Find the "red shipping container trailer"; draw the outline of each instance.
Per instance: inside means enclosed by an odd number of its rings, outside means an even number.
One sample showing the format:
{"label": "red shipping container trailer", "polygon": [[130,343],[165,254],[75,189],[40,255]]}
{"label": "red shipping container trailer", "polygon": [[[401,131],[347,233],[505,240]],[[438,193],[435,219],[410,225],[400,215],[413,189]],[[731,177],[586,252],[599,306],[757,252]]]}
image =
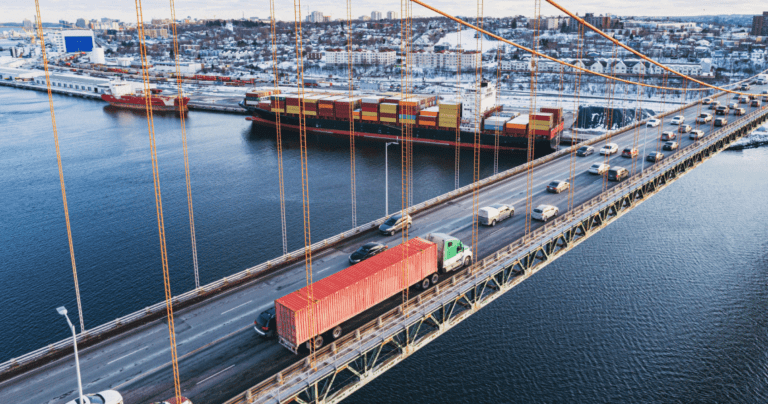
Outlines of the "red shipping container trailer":
{"label": "red shipping container trailer", "polygon": [[[314,332],[310,328],[308,293],[306,287],[275,300],[277,330],[280,343],[294,352],[312,337],[334,329],[334,334],[341,335],[339,325],[402,291],[406,287],[416,284],[438,271],[437,260],[437,245],[418,237],[313,283],[313,298],[315,303],[312,307],[312,321]],[[320,336],[315,346],[323,344]],[[407,278],[403,276],[406,267]]]}

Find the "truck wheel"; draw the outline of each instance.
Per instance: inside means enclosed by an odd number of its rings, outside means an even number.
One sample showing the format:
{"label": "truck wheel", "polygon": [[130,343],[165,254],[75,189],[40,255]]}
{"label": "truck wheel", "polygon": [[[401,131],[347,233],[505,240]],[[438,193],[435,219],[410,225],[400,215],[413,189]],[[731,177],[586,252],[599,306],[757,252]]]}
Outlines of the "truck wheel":
{"label": "truck wheel", "polygon": [[434,285],[438,283],[439,279],[439,277],[437,273],[435,273],[430,276],[430,281],[432,285]]}
{"label": "truck wheel", "polygon": [[430,279],[428,278],[424,278],[421,282],[420,286],[422,290],[425,290],[429,288],[430,284]]}
{"label": "truck wheel", "polygon": [[342,334],[342,329],[339,325],[332,330],[332,336],[334,340],[339,338]]}
{"label": "truck wheel", "polygon": [[466,257],[464,260],[464,265],[462,266],[467,267],[471,265],[471,259],[470,257]]}
{"label": "truck wheel", "polygon": [[[317,350],[323,346],[323,338],[320,334],[314,338],[314,350]],[[306,346],[309,351],[311,348],[311,341],[307,341]]]}

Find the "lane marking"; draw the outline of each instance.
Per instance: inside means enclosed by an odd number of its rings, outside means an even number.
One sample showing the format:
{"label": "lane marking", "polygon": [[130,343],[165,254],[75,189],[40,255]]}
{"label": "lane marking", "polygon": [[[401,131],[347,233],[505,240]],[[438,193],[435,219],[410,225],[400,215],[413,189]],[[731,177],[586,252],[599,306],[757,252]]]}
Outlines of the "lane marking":
{"label": "lane marking", "polygon": [[118,361],[127,357],[134,354],[144,350],[148,348],[149,347],[145,347],[127,354],[111,361],[106,363],[109,364]]}
{"label": "lane marking", "polygon": [[222,370],[200,381],[195,384],[198,385],[220,374],[234,367],[235,366],[234,364]]}
{"label": "lane marking", "polygon": [[252,300],[250,300],[242,304],[232,308],[226,311],[221,313],[223,315],[227,313],[243,306],[247,304],[252,302]]}

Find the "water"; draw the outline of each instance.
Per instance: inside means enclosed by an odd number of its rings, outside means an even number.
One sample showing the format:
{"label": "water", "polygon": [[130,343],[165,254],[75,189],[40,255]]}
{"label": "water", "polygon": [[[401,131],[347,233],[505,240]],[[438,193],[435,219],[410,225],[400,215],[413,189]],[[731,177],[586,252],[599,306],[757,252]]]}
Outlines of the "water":
{"label": "water", "polygon": [[[107,107],[101,102],[55,95],[54,101],[86,329],[98,325],[163,300],[164,296],[146,119],[144,113]],[[68,337],[68,332],[54,308],[65,304],[72,314],[77,311],[47,94],[0,87],[0,231],[0,280],[5,294],[0,312],[7,325],[0,328],[0,362]],[[186,120],[201,285],[282,255],[276,145],[273,134],[258,131],[240,115],[191,112]],[[175,295],[194,288],[194,280],[179,118],[169,115],[154,115],[172,290]],[[318,241],[351,228],[350,152],[347,140],[310,139],[308,156],[312,241]],[[356,156],[358,224],[384,217],[384,144],[358,142]],[[450,190],[454,184],[454,150],[414,147],[415,204]],[[285,186],[289,252],[303,246],[302,198],[298,137],[287,134],[284,144]],[[389,146],[390,210],[400,209],[400,146]],[[462,153],[461,185],[472,180],[472,151]],[[521,162],[520,158],[506,154],[498,169],[507,169]],[[482,176],[492,174],[492,154],[483,154]]]}
{"label": "water", "polygon": [[[768,401],[768,326],[765,319],[768,296],[768,211],[768,148],[719,154],[575,249],[350,397],[349,402],[402,403],[418,397],[420,402],[712,402],[763,403]],[[163,299],[146,123],[141,114],[111,110],[94,101],[58,96],[55,101],[86,325],[91,327]],[[0,278],[5,295],[0,310],[0,361],[66,337],[66,330],[53,308],[63,304],[75,311],[74,292],[46,94],[0,87],[0,246]],[[272,135],[257,132],[240,116],[191,112],[188,119],[190,160],[202,283],[206,283],[276,256],[281,253],[275,145]],[[155,118],[173,290],[176,294],[194,286],[178,121],[170,115]],[[349,154],[345,141],[310,141],[309,161],[313,241],[350,227]],[[383,144],[357,144],[358,223],[383,215]],[[453,188],[453,151],[416,147],[414,203]],[[302,232],[297,140],[290,137],[284,148],[290,249],[300,247]],[[393,209],[399,206],[399,149],[390,148],[390,202]],[[471,153],[462,155],[462,185],[471,180]],[[491,154],[483,154],[483,176],[492,172]],[[500,168],[512,167],[520,161],[505,156]]]}

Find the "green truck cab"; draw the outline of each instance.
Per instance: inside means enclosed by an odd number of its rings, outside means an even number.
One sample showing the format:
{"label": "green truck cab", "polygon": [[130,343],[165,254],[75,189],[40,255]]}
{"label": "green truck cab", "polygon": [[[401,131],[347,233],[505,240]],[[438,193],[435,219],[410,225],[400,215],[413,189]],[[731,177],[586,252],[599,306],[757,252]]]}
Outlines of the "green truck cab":
{"label": "green truck cab", "polygon": [[443,273],[451,271],[465,266],[469,266],[472,262],[472,254],[471,247],[463,244],[459,239],[444,233],[431,233],[427,236],[427,240],[437,245],[437,257],[438,267]]}

